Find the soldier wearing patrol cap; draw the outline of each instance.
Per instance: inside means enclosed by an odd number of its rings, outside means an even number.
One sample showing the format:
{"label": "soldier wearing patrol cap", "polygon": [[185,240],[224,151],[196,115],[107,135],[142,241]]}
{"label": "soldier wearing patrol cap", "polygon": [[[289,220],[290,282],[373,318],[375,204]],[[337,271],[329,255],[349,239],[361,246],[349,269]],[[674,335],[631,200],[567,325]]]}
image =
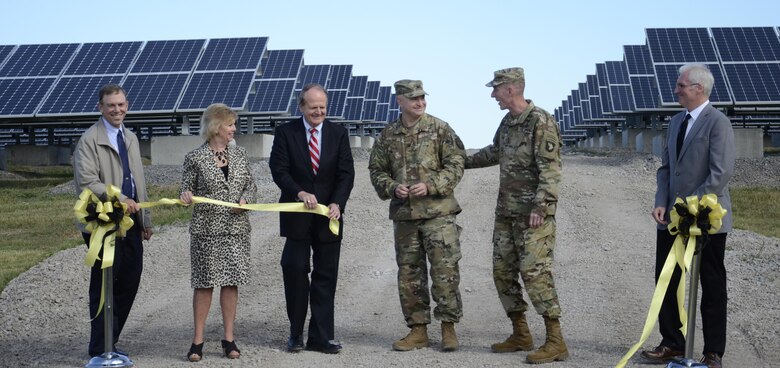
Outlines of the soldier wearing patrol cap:
{"label": "soldier wearing patrol cap", "polygon": [[552,267],[556,228],[555,215],[561,177],[560,134],[558,125],[550,114],[524,98],[525,79],[523,68],[508,68],[494,72],[494,78],[485,86],[494,88],[490,96],[496,99],[501,109],[509,111],[502,120],[494,137],[493,143],[466,159],[466,168],[477,168],[500,164],[500,179],[493,234],[493,278],[502,304],[513,325],[513,334],[503,342],[491,345],[492,350],[497,353],[533,350],[534,344],[524,314],[527,309],[518,275],[520,275],[529,297],[536,311],[543,316],[546,327],[546,341],[540,348],[527,356],[528,363],[544,363],[568,359],[568,351],[561,333],[559,320],[561,313],[552,273]]}
{"label": "soldier wearing patrol cap", "polygon": [[373,147],[369,163],[371,182],[381,199],[390,199],[389,216],[393,221],[396,257],[398,268],[398,287],[402,310],[407,324],[411,329],[408,335],[392,344],[395,350],[406,351],[429,346],[427,325],[431,322],[427,272],[427,266],[430,261],[432,285],[431,293],[435,302],[434,317],[442,322],[442,350],[453,351],[459,347],[454,327],[462,315],[462,303],[459,291],[459,261],[461,257],[459,238],[460,228],[456,223],[456,216],[461,210],[453,192],[464,172],[465,150],[460,139],[447,123],[425,112],[427,105],[422,83],[418,80],[401,80],[395,83],[396,98],[402,113],[399,119],[389,124],[381,133]]}

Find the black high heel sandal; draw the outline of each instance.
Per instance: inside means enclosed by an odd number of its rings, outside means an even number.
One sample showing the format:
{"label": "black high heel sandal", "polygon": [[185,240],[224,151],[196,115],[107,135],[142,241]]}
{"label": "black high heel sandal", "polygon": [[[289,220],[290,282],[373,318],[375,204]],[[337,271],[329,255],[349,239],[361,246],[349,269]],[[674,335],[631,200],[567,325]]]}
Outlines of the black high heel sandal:
{"label": "black high heel sandal", "polygon": [[187,354],[187,359],[191,362],[196,362],[200,361],[203,357],[203,348],[204,344],[203,342],[199,344],[196,344],[192,343],[189,351]]}
{"label": "black high heel sandal", "polygon": [[[241,353],[239,349],[237,347],[234,341],[221,340],[222,348],[224,353],[227,358],[231,359],[235,359],[239,358]],[[233,354],[234,351],[237,354]]]}

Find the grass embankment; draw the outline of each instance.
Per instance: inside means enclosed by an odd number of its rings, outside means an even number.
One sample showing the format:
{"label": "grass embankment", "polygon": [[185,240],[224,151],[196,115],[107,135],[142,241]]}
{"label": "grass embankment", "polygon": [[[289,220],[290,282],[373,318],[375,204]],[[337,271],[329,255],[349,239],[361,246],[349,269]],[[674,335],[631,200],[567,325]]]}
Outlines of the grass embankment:
{"label": "grass embankment", "polygon": [[[31,168],[27,167],[11,167],[9,171],[24,176],[25,180],[0,180],[0,291],[15,277],[58,251],[83,244],[83,240],[75,225],[75,219],[72,208],[75,202],[75,188],[73,194],[53,195],[48,193],[52,186],[72,180],[72,169],[68,167]],[[178,206],[160,206],[151,208],[154,226],[189,221],[191,209]],[[178,198],[178,185],[160,186],[148,186],[150,199]],[[81,263],[73,267],[85,267]]]}

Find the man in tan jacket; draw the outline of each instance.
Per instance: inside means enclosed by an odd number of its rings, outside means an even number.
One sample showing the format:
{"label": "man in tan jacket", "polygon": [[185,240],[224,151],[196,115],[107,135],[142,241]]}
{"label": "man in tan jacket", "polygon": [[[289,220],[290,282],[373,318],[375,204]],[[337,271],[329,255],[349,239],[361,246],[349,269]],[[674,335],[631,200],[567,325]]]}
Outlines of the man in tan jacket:
{"label": "man in tan jacket", "polygon": [[[80,139],[74,153],[74,172],[77,194],[87,187],[99,197],[105,194],[107,184],[122,188],[122,193],[119,199],[127,204],[127,211],[134,221],[133,227],[127,232],[126,237],[116,239],[116,250],[113,270],[114,282],[113,286],[114,306],[113,344],[116,344],[134,301],[140,282],[143,263],[143,253],[142,240],[149,240],[152,234],[151,220],[148,211],[139,209],[138,202],[147,200],[147,195],[138,139],[132,132],[124,127],[123,122],[129,106],[124,89],[117,84],[108,84],[100,89],[98,107],[102,115],[100,119],[85,132]],[[91,271],[89,294],[90,318],[95,317],[101,300],[102,278],[101,262],[97,261]],[[90,356],[97,356],[104,353],[104,332],[103,312],[91,321],[91,334],[88,351]],[[80,226],[86,244],[90,244],[90,235]],[[125,355],[114,346],[113,351]]]}

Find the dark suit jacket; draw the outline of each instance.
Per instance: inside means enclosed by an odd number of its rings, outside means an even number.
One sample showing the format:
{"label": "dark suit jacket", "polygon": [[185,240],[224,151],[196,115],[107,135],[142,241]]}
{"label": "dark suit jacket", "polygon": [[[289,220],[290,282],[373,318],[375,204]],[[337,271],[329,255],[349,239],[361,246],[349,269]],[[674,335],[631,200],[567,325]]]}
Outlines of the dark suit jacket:
{"label": "dark suit jacket", "polygon": [[[298,192],[302,190],[314,194],[320,204],[327,205],[334,203],[339,205],[343,213],[354,183],[354,165],[348,138],[348,132],[344,127],[326,120],[322,124],[320,143],[321,149],[318,175],[313,174],[303,118],[300,118],[276,128],[269,164],[274,181],[281,190],[280,202],[296,202]],[[343,216],[338,237],[333,235],[328,228],[329,219],[323,216],[313,214],[280,212],[280,236],[301,240],[310,236],[312,228],[320,241],[339,241],[343,232]]]}
{"label": "dark suit jacket", "polygon": [[[666,207],[666,220],[669,221],[669,214],[677,197],[684,198],[691,195],[700,196],[711,193],[718,195],[718,203],[728,211],[722,220],[722,226],[718,233],[730,232],[732,225],[732,217],[731,204],[728,187],[728,182],[733,174],[735,165],[735,151],[734,134],[730,120],[721,112],[708,103],[695,121],[683,144],[678,159],[677,152],[677,139],[682,121],[687,113],[686,111],[680,112],[672,118],[667,131],[667,143],[662,155],[662,163],[657,172],[657,190],[655,198],[655,207]],[[658,225],[659,229],[664,230],[666,225]]]}

